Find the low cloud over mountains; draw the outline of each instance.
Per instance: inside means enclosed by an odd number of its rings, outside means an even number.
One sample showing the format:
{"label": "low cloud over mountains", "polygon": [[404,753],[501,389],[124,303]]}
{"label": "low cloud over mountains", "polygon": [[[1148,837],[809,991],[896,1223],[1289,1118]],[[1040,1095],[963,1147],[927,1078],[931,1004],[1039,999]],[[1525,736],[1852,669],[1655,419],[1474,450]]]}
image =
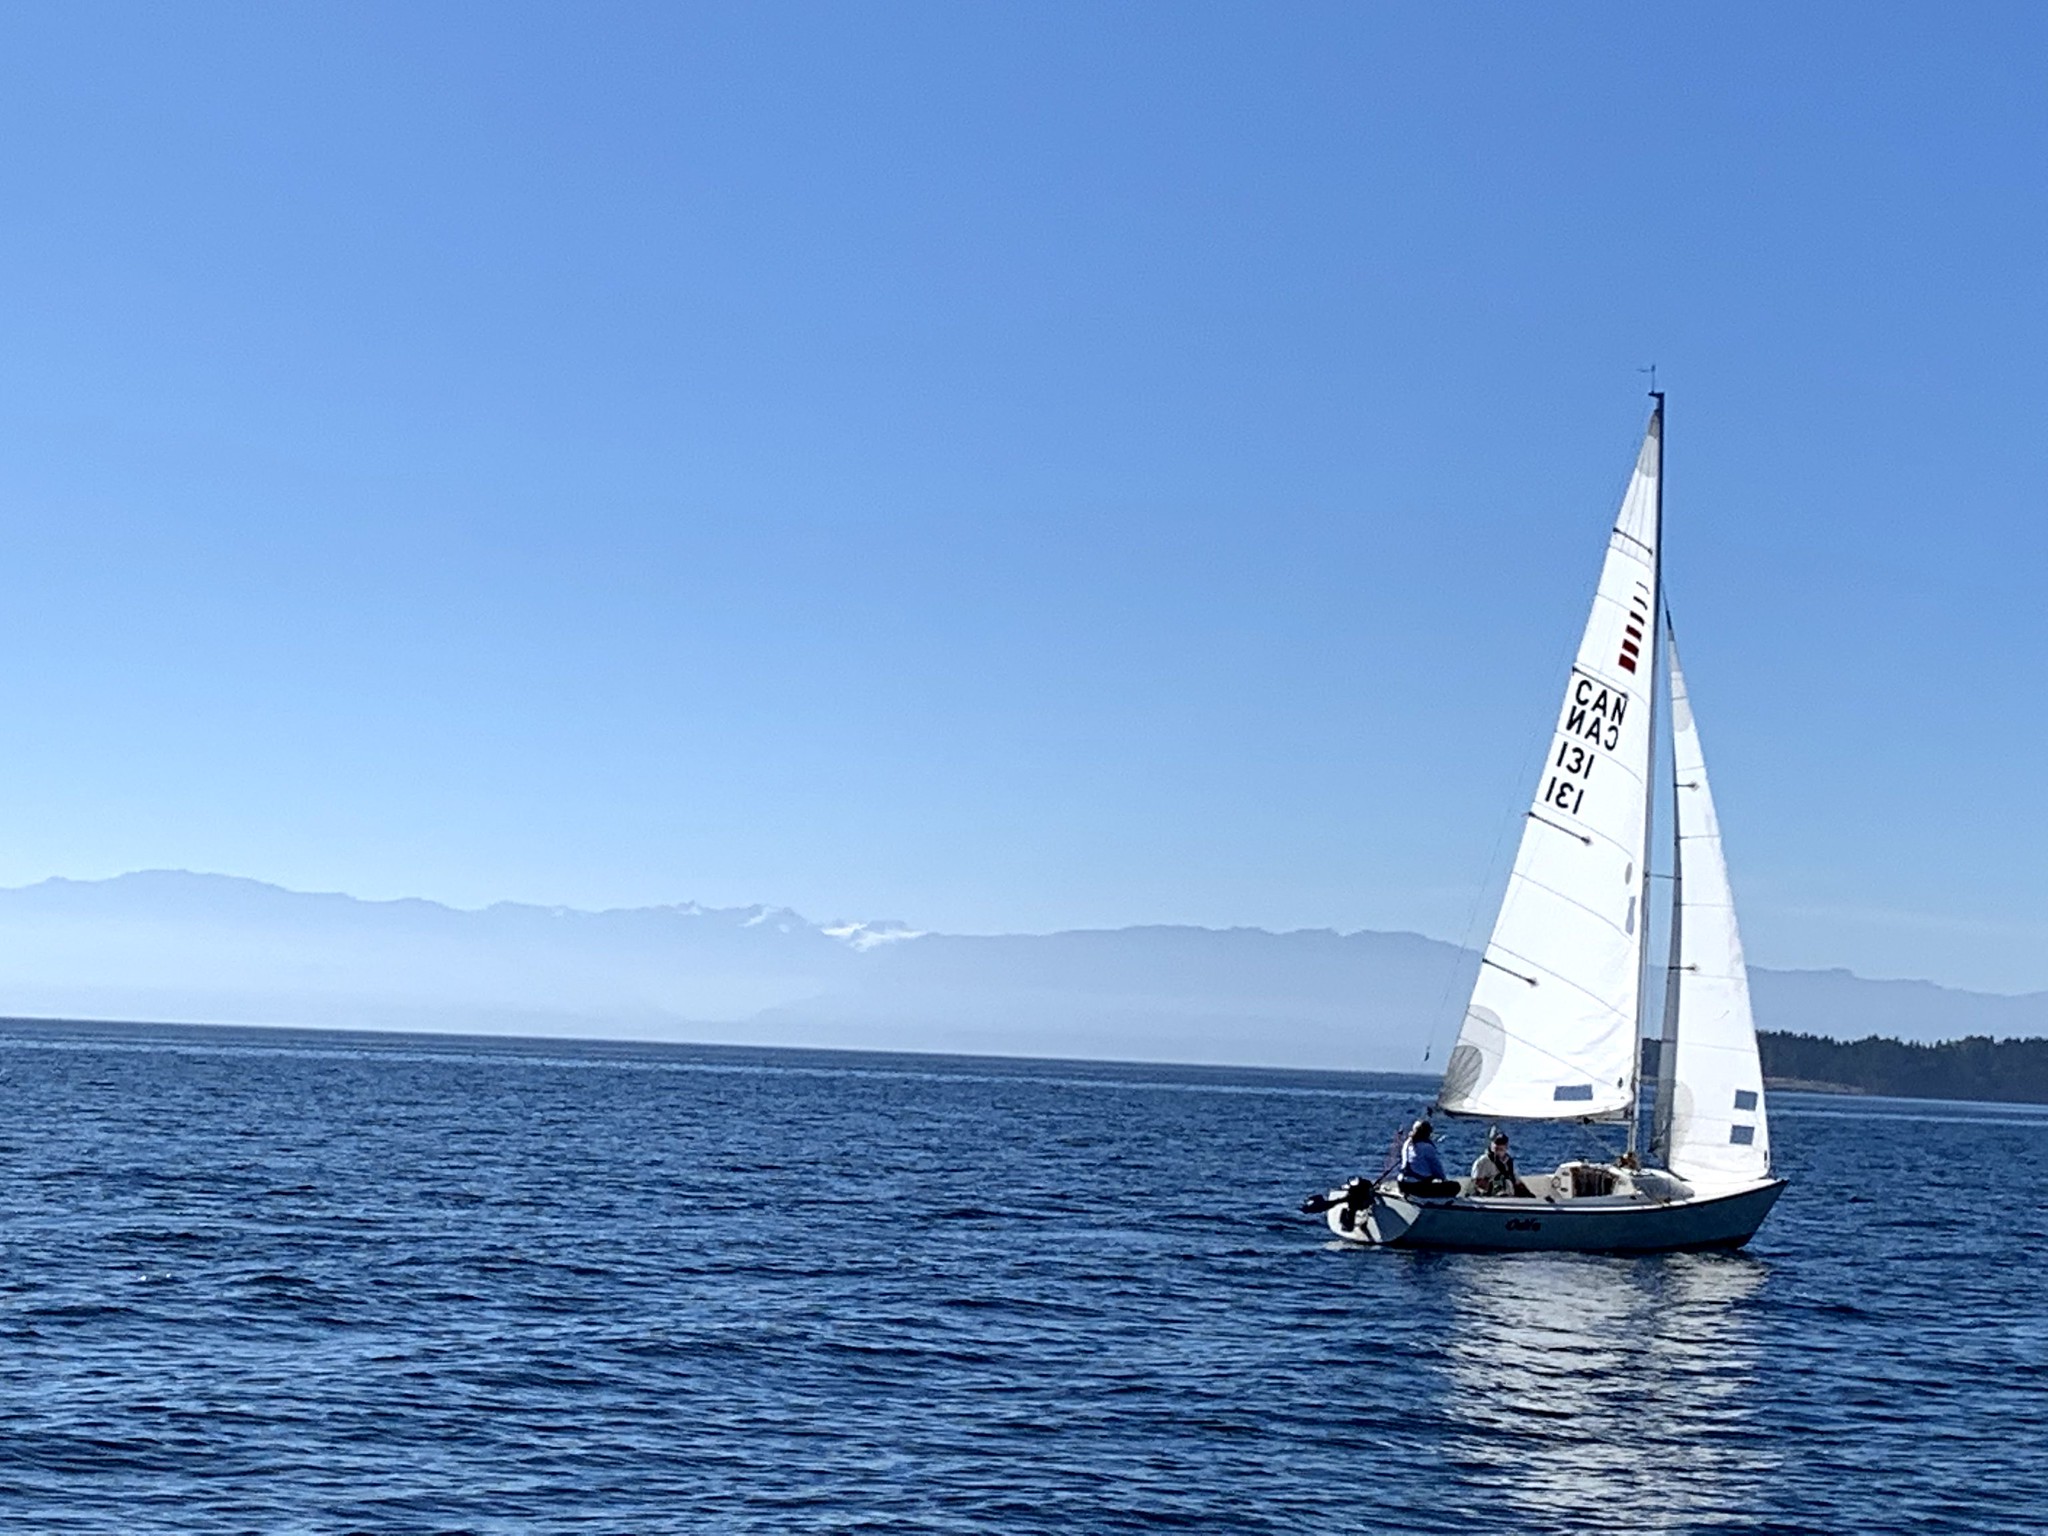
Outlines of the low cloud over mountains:
{"label": "low cloud over mountains", "polygon": [[[917,933],[899,924],[813,923],[786,909],[672,906],[592,912],[509,904],[468,912],[421,900],[382,902],[294,892],[247,879],[152,871],[94,883],[56,880],[0,893],[0,1013],[16,1016],[610,1036],[778,1044],[1398,1070],[1423,1070],[1449,1046],[1477,958],[1453,945],[1411,934],[1162,927],[983,937]],[[2009,998],[1848,974],[1752,970],[1762,1027],[1852,1038],[1874,1033],[1914,1040],[2048,1035],[2048,993]]]}

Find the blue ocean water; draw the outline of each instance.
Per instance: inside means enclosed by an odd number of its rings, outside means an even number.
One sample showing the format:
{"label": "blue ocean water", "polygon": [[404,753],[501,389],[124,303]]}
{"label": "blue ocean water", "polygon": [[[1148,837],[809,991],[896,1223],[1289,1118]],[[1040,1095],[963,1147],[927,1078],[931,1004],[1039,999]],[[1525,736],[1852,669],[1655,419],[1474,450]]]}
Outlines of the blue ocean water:
{"label": "blue ocean water", "polygon": [[1293,1207],[1304,1194],[1377,1162],[1427,1085],[1345,1075],[315,1033],[0,1025],[0,1530],[45,1532],[1114,1532],[2036,1531],[2048,1527],[2048,1311],[2037,1288],[2048,1207],[2048,1112],[1779,1094],[1771,1105],[1780,1168],[1796,1182],[1746,1254],[1639,1258],[1429,1255],[1343,1249]]}

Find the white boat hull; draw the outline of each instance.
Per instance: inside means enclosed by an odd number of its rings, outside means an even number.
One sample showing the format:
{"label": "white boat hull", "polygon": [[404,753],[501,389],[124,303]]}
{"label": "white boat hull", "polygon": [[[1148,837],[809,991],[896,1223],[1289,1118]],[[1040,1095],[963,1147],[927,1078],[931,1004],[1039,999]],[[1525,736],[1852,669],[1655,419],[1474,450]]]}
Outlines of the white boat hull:
{"label": "white boat hull", "polygon": [[1339,1202],[1325,1214],[1332,1232],[1345,1241],[1382,1246],[1465,1251],[1559,1251],[1630,1253],[1741,1247],[1750,1240],[1786,1186],[1785,1179],[1767,1179],[1736,1189],[1667,1200],[1620,1196],[1575,1199],[1486,1199],[1464,1196],[1438,1200],[1410,1198],[1390,1188],[1375,1189],[1364,1205]]}

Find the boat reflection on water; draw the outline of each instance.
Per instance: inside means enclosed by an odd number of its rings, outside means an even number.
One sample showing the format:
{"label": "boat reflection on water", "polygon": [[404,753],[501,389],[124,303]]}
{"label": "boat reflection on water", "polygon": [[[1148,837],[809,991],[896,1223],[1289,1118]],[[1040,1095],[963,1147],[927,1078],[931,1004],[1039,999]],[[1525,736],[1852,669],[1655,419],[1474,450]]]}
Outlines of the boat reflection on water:
{"label": "boat reflection on water", "polygon": [[1487,1518],[1519,1510],[1532,1530],[1584,1531],[1589,1521],[1650,1532],[1754,1517],[1767,1497],[1771,1462],[1755,1388],[1758,1342],[1753,1307],[1768,1270],[1744,1255],[1715,1253],[1619,1260],[1567,1255],[1440,1258],[1455,1321],[1442,1347],[1448,1461]]}

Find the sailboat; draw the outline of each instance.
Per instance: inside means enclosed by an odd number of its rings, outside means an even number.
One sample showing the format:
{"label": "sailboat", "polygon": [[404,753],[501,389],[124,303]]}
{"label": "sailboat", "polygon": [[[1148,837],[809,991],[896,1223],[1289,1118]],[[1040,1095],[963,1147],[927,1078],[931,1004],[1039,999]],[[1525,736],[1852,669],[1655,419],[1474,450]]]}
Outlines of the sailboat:
{"label": "sailboat", "polygon": [[[1752,1237],[1787,1184],[1772,1173],[1766,1105],[1745,968],[1717,817],[1661,584],[1664,394],[1653,391],[1654,406],[1619,513],[1502,904],[1437,1096],[1436,1111],[1453,1119],[1626,1125],[1627,1149],[1616,1157],[1567,1162],[1547,1176],[1522,1174],[1523,1195],[1479,1195],[1470,1179],[1404,1187],[1397,1173],[1355,1181],[1305,1202],[1343,1240],[1380,1245],[1465,1250],[1524,1249],[1623,1252],[1740,1247]],[[1645,1159],[1637,1149],[1648,972],[1659,657],[1668,666],[1674,818],[1670,941],[1651,1144]]]}

